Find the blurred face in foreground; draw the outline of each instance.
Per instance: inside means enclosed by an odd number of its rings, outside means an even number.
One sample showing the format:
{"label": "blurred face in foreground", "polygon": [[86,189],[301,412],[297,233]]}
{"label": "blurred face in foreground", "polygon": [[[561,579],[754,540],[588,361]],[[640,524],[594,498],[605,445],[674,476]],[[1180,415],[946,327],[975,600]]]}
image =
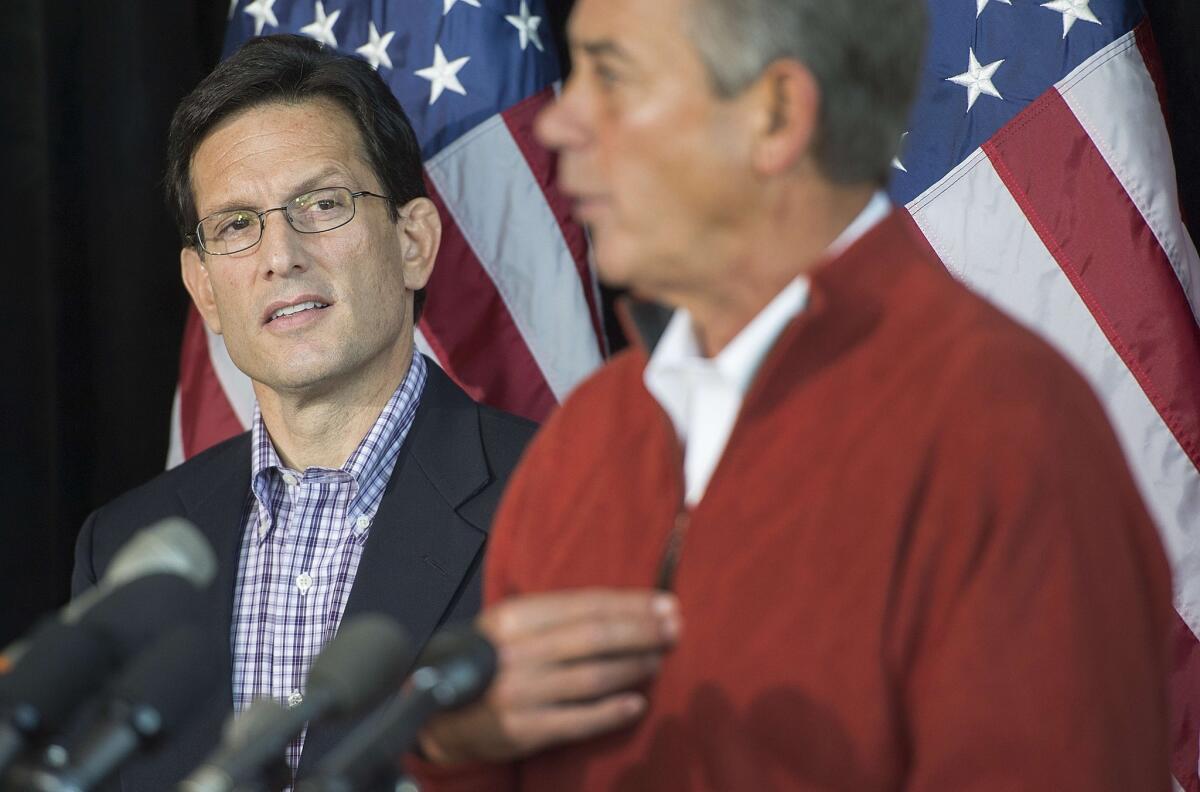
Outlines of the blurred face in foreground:
{"label": "blurred face in foreground", "polygon": [[702,61],[686,30],[693,0],[580,0],[574,9],[569,31],[573,69],[560,100],[539,117],[537,129],[543,143],[559,152],[559,185],[574,201],[575,217],[590,227],[599,273],[610,284],[630,287],[643,296],[678,304],[677,298],[697,290],[719,290],[722,280],[733,276],[747,226],[758,209],[762,185],[753,166],[755,132],[764,122],[755,90],[724,99],[714,93]]}

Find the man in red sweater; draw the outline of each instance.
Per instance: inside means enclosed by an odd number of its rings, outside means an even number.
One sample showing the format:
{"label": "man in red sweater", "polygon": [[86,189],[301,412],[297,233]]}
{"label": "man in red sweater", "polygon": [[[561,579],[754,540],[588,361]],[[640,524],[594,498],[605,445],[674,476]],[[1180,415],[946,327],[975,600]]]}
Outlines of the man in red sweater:
{"label": "man in red sweater", "polygon": [[915,88],[924,21],[919,0],[654,0],[579,0],[569,29],[575,68],[559,102],[538,120],[542,139],[560,152],[560,180],[591,232],[601,276],[674,311],[634,308],[628,325],[637,342],[573,394],[537,437],[507,491],[489,542],[483,624],[501,650],[501,675],[482,705],[435,721],[422,737],[425,780],[433,789],[987,790],[1166,790],[1165,683],[1169,575],[1158,540],[1101,409],[1085,383],[1050,348],[948,277],[880,193]]}

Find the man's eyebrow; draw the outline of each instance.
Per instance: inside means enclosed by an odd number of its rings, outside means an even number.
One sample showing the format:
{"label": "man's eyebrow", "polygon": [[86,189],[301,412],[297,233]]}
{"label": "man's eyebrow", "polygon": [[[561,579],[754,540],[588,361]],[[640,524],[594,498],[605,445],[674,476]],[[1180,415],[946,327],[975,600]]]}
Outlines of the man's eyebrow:
{"label": "man's eyebrow", "polygon": [[618,43],[610,39],[597,39],[599,40],[584,41],[573,44],[576,48],[595,58],[606,57],[628,60],[629,55]]}
{"label": "man's eyebrow", "polygon": [[[326,167],[295,185],[289,192],[289,200],[312,190],[325,187],[347,187],[353,190],[360,187],[349,183],[350,177],[348,171],[340,165],[331,165]],[[202,218],[221,212],[240,210],[260,211],[270,207],[255,208],[253,201],[234,199],[223,203],[205,213]]]}
{"label": "man's eyebrow", "polygon": [[352,190],[359,189],[363,186],[349,183],[351,178],[348,170],[339,165],[330,165],[296,185],[292,192],[293,197],[297,196],[315,189],[330,187],[346,187]]}

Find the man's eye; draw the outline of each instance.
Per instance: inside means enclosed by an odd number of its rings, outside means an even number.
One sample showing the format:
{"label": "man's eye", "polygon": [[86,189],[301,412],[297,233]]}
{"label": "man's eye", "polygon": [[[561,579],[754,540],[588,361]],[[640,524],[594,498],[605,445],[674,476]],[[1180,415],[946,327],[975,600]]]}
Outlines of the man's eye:
{"label": "man's eye", "polygon": [[217,231],[217,235],[222,237],[236,234],[247,229],[252,224],[252,216],[248,213],[238,213],[222,221],[218,226]]}
{"label": "man's eye", "polygon": [[612,86],[618,81],[619,77],[615,70],[603,64],[598,64],[595,68],[595,73],[600,83],[606,86]]}
{"label": "man's eye", "polygon": [[316,193],[302,196],[295,200],[295,212],[302,215],[315,216],[338,212],[343,206],[343,202],[339,196],[327,193]]}

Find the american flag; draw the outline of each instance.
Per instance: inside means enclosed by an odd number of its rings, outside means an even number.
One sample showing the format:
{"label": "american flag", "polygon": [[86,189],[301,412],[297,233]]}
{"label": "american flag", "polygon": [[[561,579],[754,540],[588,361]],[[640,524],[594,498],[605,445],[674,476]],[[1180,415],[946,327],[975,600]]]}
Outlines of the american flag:
{"label": "american flag", "polygon": [[[586,234],[569,218],[569,206],[555,188],[555,160],[532,139],[532,121],[541,108],[553,100],[561,71],[542,0],[231,0],[225,55],[253,36],[287,32],[303,34],[371,63],[393,91],[409,115],[421,145],[429,193],[441,212],[444,236],[417,334],[417,345],[478,400],[540,421],[573,386],[603,361],[605,349],[598,292],[589,264]],[[233,364],[220,337],[210,334],[193,309],[186,324],[173,416],[169,466],[249,427],[255,401],[248,380]]]}
{"label": "american flag", "polygon": [[[1129,0],[930,0],[931,37],[920,97],[894,166],[891,191],[952,273],[1048,339],[1085,374],[1105,404],[1145,500],[1157,522],[1175,575],[1175,618],[1172,639],[1172,772],[1179,788],[1200,792],[1197,764],[1200,735],[1200,357],[1200,258],[1181,216],[1163,103],[1159,61],[1142,6]],[[586,263],[586,240],[553,187],[553,160],[530,140],[531,119],[552,97],[558,70],[540,3],[517,0],[329,1],[233,0],[226,49],[260,33],[298,31],[373,62],[408,110],[423,146],[431,190],[448,226],[418,342],[478,398],[538,418],[602,360],[603,345],[595,287]],[[193,313],[185,337],[171,454],[176,461],[245,428],[253,406],[248,384]]]}
{"label": "american flag", "polygon": [[919,99],[894,166],[890,195],[905,207],[950,272],[1046,338],[1084,373],[1103,401],[1144,498],[1159,527],[1175,578],[1171,690],[1171,770],[1180,788],[1198,791],[1197,749],[1200,738],[1200,410],[1200,258],[1182,218],[1162,98],[1163,83],[1154,42],[1141,4],[1127,0],[930,0],[931,37]]}

